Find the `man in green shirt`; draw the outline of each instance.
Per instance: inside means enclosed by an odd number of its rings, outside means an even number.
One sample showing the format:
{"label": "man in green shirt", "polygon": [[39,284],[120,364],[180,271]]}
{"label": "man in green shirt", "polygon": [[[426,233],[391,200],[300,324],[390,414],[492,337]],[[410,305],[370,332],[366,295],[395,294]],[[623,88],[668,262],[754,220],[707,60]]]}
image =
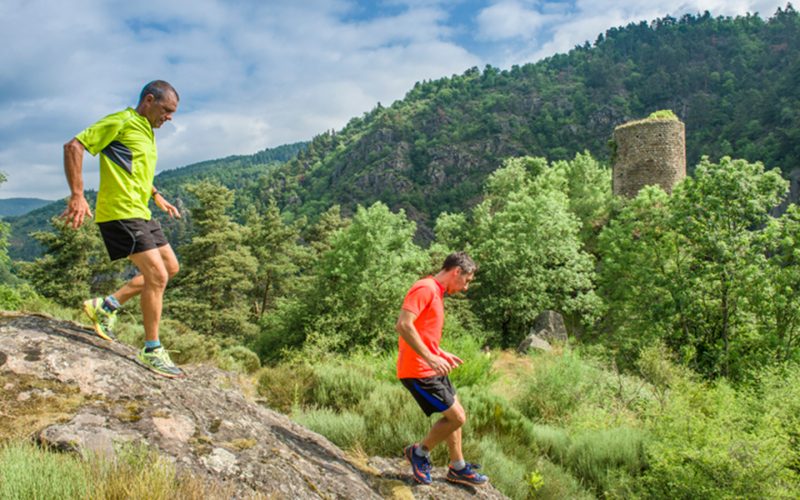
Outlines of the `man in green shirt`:
{"label": "man in green shirt", "polygon": [[159,341],[159,328],[164,290],[170,277],[178,272],[179,264],[157,221],[152,219],[148,204],[151,195],[156,205],[173,217],[180,217],[179,212],[153,186],[157,154],[154,130],[170,119],[177,110],[179,99],[177,91],[166,81],[157,80],[147,84],[143,89],[137,106],[107,116],[78,134],[64,146],[64,169],[71,192],[67,207],[62,215],[76,230],[92,213],[83,191],[82,164],[85,150],[94,155],[100,154],[100,186],[98,192],[95,217],[111,259],[127,258],[140,270],[138,274],[112,295],[90,299],[83,303],[83,309],[93,322],[95,331],[103,339],[112,340],[117,311],[128,299],[140,294],[146,345],[137,357],[156,373],[173,378],[183,376],[182,370],[176,367]]}

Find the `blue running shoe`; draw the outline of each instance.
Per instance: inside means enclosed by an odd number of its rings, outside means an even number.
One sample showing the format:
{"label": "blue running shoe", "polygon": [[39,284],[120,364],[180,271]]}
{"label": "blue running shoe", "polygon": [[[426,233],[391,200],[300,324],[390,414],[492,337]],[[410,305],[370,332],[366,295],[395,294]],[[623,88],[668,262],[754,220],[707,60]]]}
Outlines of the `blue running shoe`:
{"label": "blue running shoe", "polygon": [[446,479],[451,482],[475,486],[482,486],[488,482],[488,477],[475,471],[476,469],[480,468],[480,465],[476,464],[467,463],[465,467],[460,470],[456,470],[450,465],[446,478]]}
{"label": "blue running shoe", "polygon": [[418,447],[418,444],[412,444],[404,449],[404,455],[412,467],[413,474],[415,481],[421,484],[431,484],[432,481],[430,476],[431,466],[429,459],[425,457],[418,456],[415,452]]}

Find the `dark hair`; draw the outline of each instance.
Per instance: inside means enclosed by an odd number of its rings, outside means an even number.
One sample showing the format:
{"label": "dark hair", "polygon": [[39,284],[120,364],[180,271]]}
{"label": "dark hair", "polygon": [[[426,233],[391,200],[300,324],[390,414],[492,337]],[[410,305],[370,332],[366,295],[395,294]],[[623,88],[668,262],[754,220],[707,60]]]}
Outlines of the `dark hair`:
{"label": "dark hair", "polygon": [[477,266],[475,263],[465,252],[461,251],[462,252],[456,252],[451,254],[446,257],[442,266],[442,270],[447,271],[455,267],[461,268],[462,272],[469,274],[473,273],[477,270]]}
{"label": "dark hair", "polygon": [[159,101],[164,97],[167,92],[172,92],[178,101],[180,100],[179,95],[172,85],[165,81],[161,80],[154,80],[145,85],[140,94],[139,100],[140,104],[148,94],[153,94],[155,101]]}

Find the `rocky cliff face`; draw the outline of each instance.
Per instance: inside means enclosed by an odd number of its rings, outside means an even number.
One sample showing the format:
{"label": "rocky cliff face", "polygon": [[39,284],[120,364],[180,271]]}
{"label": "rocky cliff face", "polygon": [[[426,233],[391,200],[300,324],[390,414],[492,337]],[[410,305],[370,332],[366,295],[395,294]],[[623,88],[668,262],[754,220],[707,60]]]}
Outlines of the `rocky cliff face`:
{"label": "rocky cliff face", "polygon": [[260,495],[277,498],[504,498],[491,487],[476,490],[445,483],[441,469],[434,474],[438,478],[431,487],[415,486],[403,458],[374,458],[358,465],[325,438],[290,421],[287,417],[249,401],[237,388],[235,376],[208,366],[186,366],[187,378],[173,381],[154,374],[137,363],[133,347],[104,341],[75,324],[39,316],[4,313],[0,318],[0,379],[2,411],[0,435],[31,436],[40,442],[66,451],[93,452],[113,457],[117,443],[143,441],[174,462],[178,469],[207,480],[231,485],[239,498]]}

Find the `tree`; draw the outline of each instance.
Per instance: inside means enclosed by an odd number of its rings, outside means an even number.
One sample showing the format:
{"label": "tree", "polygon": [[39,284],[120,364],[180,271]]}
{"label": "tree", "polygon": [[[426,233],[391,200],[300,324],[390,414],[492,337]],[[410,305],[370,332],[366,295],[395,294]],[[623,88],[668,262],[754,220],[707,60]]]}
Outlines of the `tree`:
{"label": "tree", "polygon": [[[774,310],[769,303],[776,274],[770,276],[765,242],[775,238],[766,231],[770,209],[778,204],[788,186],[776,169],[765,173],[763,164],[723,157],[717,165],[704,158],[697,167],[694,176],[677,185],[671,197],[653,188],[645,189],[616,216],[600,236],[601,271],[600,290],[608,302],[612,318],[610,330],[616,346],[635,346],[659,336],[692,367],[708,376],[743,377],[750,365],[766,362],[762,353],[777,331],[766,332],[756,322],[762,311]],[[774,234],[792,230],[791,221],[785,220],[784,230],[775,229]],[[782,279],[793,280],[787,273],[777,273]]]}
{"label": "tree", "polygon": [[198,332],[219,338],[243,342],[252,340],[257,330],[256,326],[249,321],[249,298],[253,288],[253,279],[258,269],[258,264],[243,241],[245,233],[242,227],[231,220],[227,213],[233,202],[233,192],[215,182],[205,180],[191,185],[185,189],[197,199],[190,212],[194,229],[191,241],[179,248],[182,262],[181,271],[173,280],[174,291],[165,295],[169,314],[190,326]]}
{"label": "tree", "polygon": [[502,345],[513,345],[521,340],[537,315],[545,309],[555,309],[591,324],[602,306],[594,291],[594,260],[583,250],[579,235],[581,223],[569,209],[569,198],[563,190],[568,183],[564,176],[568,169],[549,167],[544,159],[525,157],[507,160],[503,167],[490,176],[486,186],[486,199],[472,211],[473,226],[470,231],[470,251],[480,266],[470,297],[474,297],[477,310],[490,327],[499,333]]}
{"label": "tree", "polygon": [[113,292],[120,284],[120,275],[124,266],[124,261],[111,262],[96,227],[92,224],[84,224],[76,230],[59,217],[53,217],[50,222],[55,231],[51,232],[39,231],[32,235],[45,249],[45,254],[33,262],[21,264],[21,273],[33,286],[38,293],[66,307],[78,307],[82,301],[94,295],[103,295]]}
{"label": "tree", "polygon": [[320,353],[350,351],[355,348],[367,348],[374,351],[385,351],[396,345],[395,321],[406,290],[426,269],[427,260],[425,252],[412,242],[416,224],[409,222],[402,211],[394,215],[383,203],[377,203],[368,208],[358,207],[351,224],[330,234],[330,248],[322,254],[314,267],[307,290],[296,298],[280,300],[276,313],[265,319],[259,344],[259,351],[263,357],[276,357],[283,348],[297,348],[304,344],[309,351]]}
{"label": "tree", "polygon": [[299,245],[299,232],[297,226],[286,224],[282,219],[280,211],[272,198],[264,214],[259,214],[253,210],[247,215],[245,227],[247,234],[244,242],[259,265],[253,280],[252,310],[256,321],[273,308],[277,297],[285,294],[285,289],[296,276],[300,268],[300,264],[308,258],[308,252]]}

